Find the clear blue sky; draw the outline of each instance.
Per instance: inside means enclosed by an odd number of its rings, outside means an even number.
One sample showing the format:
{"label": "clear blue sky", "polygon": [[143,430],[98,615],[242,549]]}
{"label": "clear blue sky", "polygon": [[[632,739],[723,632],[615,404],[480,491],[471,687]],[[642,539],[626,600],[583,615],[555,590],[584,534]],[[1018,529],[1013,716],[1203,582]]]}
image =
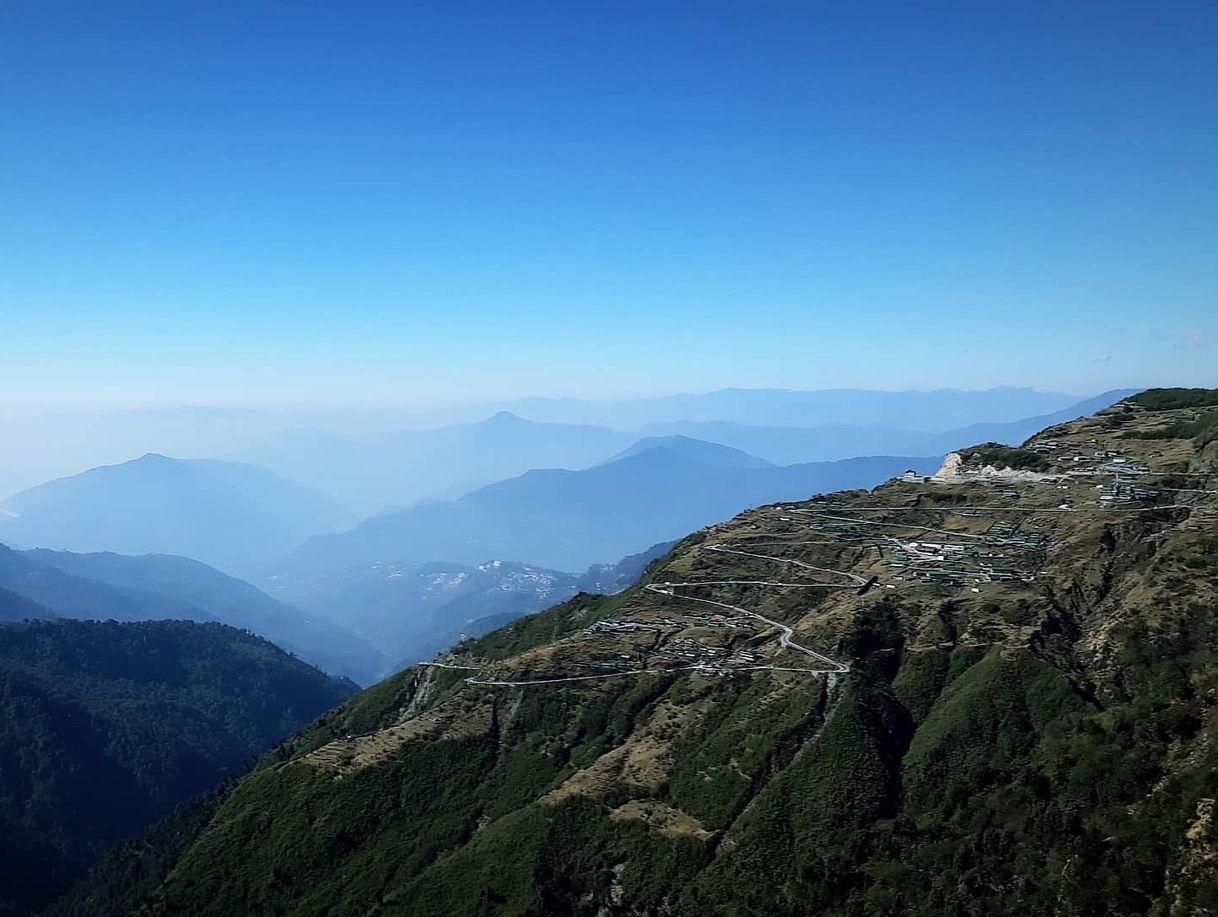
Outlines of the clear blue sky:
{"label": "clear blue sky", "polygon": [[171,2],[8,0],[0,19],[0,400],[185,402],[460,399],[529,394],[621,395],[738,386],[923,388],[1027,384],[1084,393],[1125,384],[1218,384],[1218,0],[999,0],[759,3]]}

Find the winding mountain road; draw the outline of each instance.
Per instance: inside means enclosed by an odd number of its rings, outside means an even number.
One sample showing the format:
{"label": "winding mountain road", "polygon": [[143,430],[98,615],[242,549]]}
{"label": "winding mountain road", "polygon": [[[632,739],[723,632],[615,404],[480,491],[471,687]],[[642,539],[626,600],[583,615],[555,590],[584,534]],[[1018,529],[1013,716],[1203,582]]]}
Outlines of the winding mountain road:
{"label": "winding mountain road", "polygon": [[795,641],[792,627],[752,610],[738,605],[690,595],[679,594],[676,590],[722,586],[746,586],[791,589],[796,588],[855,589],[867,582],[866,578],[852,572],[821,567],[786,557],[737,550],[721,544],[706,545],[706,549],[717,553],[755,558],[793,565],[810,571],[842,577],[848,582],[801,582],[793,583],[751,579],[732,579],[654,583],[644,584],[644,590],[669,598],[697,603],[733,612],[778,630],[780,647],[805,655],[817,663],[816,667],[781,666],[768,664],[744,666],[726,666],[720,663],[700,662],[688,665],[628,670],[597,674],[535,679],[498,679],[482,677],[480,667],[438,662],[422,662],[421,666],[477,672],[464,680],[469,684],[498,687],[520,687],[604,680],[614,678],[685,671],[699,671],[711,674],[729,674],[745,671],[783,671],[832,676],[843,675],[850,671],[850,666]]}

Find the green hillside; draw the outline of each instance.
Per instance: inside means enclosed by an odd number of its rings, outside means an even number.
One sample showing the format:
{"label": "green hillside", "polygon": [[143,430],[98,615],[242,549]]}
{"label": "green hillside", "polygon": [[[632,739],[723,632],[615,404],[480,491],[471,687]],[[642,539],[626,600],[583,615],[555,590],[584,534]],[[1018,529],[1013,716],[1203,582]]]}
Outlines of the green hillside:
{"label": "green hillside", "polygon": [[121,841],[170,814],[179,804],[245,770],[249,762],[303,723],[352,694],[353,684],[328,677],[255,636],[220,625],[173,621],[135,623],[59,621],[0,625],[0,822],[5,840],[0,849],[0,913],[24,914],[62,893],[93,861]]}
{"label": "green hillside", "polygon": [[632,588],[611,598],[582,595],[379,683],[312,723],[212,804],[157,829],[173,843],[149,842],[113,860],[63,913],[170,915],[690,915],[1186,915],[1218,913],[1218,446],[1188,431],[1216,393],[1160,391],[1036,435],[1006,463],[998,449],[955,464],[945,479],[905,481],[753,510],[682,540]]}

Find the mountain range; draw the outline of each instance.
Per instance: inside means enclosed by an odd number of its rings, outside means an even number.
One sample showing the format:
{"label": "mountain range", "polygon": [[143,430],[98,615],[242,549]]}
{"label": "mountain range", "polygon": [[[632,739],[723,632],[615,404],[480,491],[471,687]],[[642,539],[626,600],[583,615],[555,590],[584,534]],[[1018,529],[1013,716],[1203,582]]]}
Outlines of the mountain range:
{"label": "mountain range", "polygon": [[642,431],[653,436],[682,435],[735,448],[777,464],[813,461],[829,461],[864,455],[939,455],[970,443],[991,441],[1015,446],[1043,428],[1089,415],[1133,394],[1138,390],[1113,390],[1053,412],[1004,422],[987,422],[933,431],[860,426],[856,423],[837,423],[819,426],[770,426],[721,420],[705,421],[685,420],[646,426]]}
{"label": "mountain range", "polygon": [[[392,451],[402,441],[402,464],[426,444],[401,431],[430,431],[439,426],[470,425],[503,410],[544,423],[635,431],[657,424],[722,421],[749,425],[810,427],[834,425],[921,432],[943,431],[981,422],[1007,422],[1060,410],[1080,400],[1077,396],[1026,389],[1003,388],[980,391],[893,392],[753,390],[731,389],[712,393],[604,402],[569,399],[530,399],[458,406],[394,404],[358,407],[265,410],[194,406],[110,412],[4,416],[5,448],[0,456],[0,494],[14,493],[54,478],[74,475],[93,467],[119,463],[147,451],[185,457],[229,457],[258,462],[286,476],[308,483],[364,515],[392,505],[406,505],[421,496],[446,498],[460,495],[457,491],[521,473],[531,467],[580,467],[578,462],[562,459],[557,452],[518,465],[465,465],[466,457],[457,452],[458,464],[425,488],[405,487],[397,494],[365,488],[342,466],[346,459],[394,482],[393,461],[377,455],[377,445]],[[293,445],[320,449],[340,459],[330,468],[294,454]],[[812,453],[775,457],[745,448],[781,465],[849,456]],[[602,461],[643,435],[637,432],[586,460],[587,465]],[[851,454],[932,454],[892,447]],[[715,439],[698,433],[678,430],[699,439]],[[423,464],[422,471],[430,477],[435,472]]]}
{"label": "mountain range", "polygon": [[[930,393],[784,392],[739,390],[630,403],[651,405],[653,419],[678,408],[689,411],[683,419],[645,426],[643,435],[603,426],[532,421],[504,411],[480,421],[429,429],[364,433],[339,432],[283,429],[284,416],[267,415],[276,432],[259,443],[235,451],[243,462],[169,458],[153,452],[133,461],[103,466],[27,489],[0,503],[0,539],[23,546],[128,553],[170,553],[193,557],[237,575],[256,578],[311,535],[344,530],[361,518],[421,502],[451,501],[486,486],[541,469],[585,470],[659,446],[706,465],[761,468],[872,455],[938,455],[959,444],[980,439],[1015,443],[1040,426],[1090,412],[1122,395],[1114,391],[1046,415],[963,428],[944,426],[946,420],[979,415],[995,419],[1032,406],[1060,403],[1065,397],[1023,390]],[[203,434],[222,427],[223,411],[186,412],[199,421]],[[870,428],[859,423],[903,407],[900,426]],[[166,423],[174,441],[182,441],[174,412],[149,412],[149,424]],[[245,411],[235,418],[238,430],[257,429],[259,413]],[[787,416],[798,405],[797,426],[764,426],[763,420]],[[677,533],[672,528],[632,542],[629,551]],[[480,563],[496,555],[460,555],[463,562]],[[850,426],[835,420],[857,407]],[[936,420],[938,433],[917,427]],[[425,560],[452,561],[458,558],[434,555]],[[531,561],[555,567],[552,559]],[[834,425],[816,426],[825,417]]]}
{"label": "mountain range", "polygon": [[411,430],[356,436],[341,436],[317,430],[292,431],[241,453],[240,459],[265,466],[328,494],[368,515],[394,505],[405,506],[424,498],[454,497],[474,488],[539,467],[577,468],[595,464],[638,438],[621,431],[589,425],[537,423],[502,411],[482,421],[424,430]]}
{"label": "mountain range", "polygon": [[564,423],[594,423],[621,429],[637,429],[653,424],[680,421],[728,421],[756,425],[809,426],[847,423],[860,426],[918,431],[944,430],[982,422],[1007,422],[1064,409],[1080,400],[1077,396],[1025,388],[1001,387],[978,391],[943,389],[928,391],[884,391],[851,389],[805,390],[728,388],[705,393],[668,395],[596,403],[573,398],[533,398],[484,406],[489,410],[509,410],[540,421]]}
{"label": "mountain range", "polygon": [[715,454],[714,464],[693,458],[691,450],[662,442],[585,470],[537,470],[481,488],[453,501],[428,503],[370,518],[348,532],[312,537],[288,558],[281,572],[311,576],[375,562],[407,564],[437,559],[474,565],[491,558],[516,561],[554,569],[579,570],[595,563],[641,551],[648,546],[734,514],[748,505],[803,497],[825,490],[872,486],[911,467],[928,473],[938,467],[939,458],[875,457],[777,467],[766,465],[745,454],[743,467],[722,463],[729,450],[700,445],[699,455]]}
{"label": "mountain range", "polygon": [[[307,429],[281,433],[237,455],[329,495],[367,515],[424,499],[453,499],[484,485],[537,469],[580,470],[656,444],[683,451],[674,436],[683,436],[687,451],[700,441],[703,455],[685,454],[706,461],[712,444],[751,454],[746,462],[739,455],[722,463],[738,466],[756,462],[785,465],[875,455],[935,455],[979,439],[1017,443],[1047,424],[1089,414],[1131,392],[1110,392],[1079,403],[1062,396],[1018,390],[995,390],[983,393],[945,392],[936,393],[798,392],[731,390],[702,396],[686,396],[602,406],[576,401],[555,416],[576,418],[591,415],[619,426],[528,419],[505,409],[484,420],[436,428],[354,436]],[[512,406],[533,416],[548,417],[556,404],[543,399]],[[1018,412],[1062,404],[1056,413],[1027,416]],[[984,418],[987,427],[954,426],[955,420]],[[869,426],[866,421],[888,417],[891,426]],[[769,419],[780,419],[791,426],[765,426]]]}
{"label": "mountain range", "polygon": [[260,913],[339,916],[375,913],[454,917],[735,915],[1206,914],[1218,909],[1218,824],[1214,795],[1218,737],[1218,497],[1218,391],[1150,391],[1086,418],[1048,428],[1020,448],[990,444],[957,450],[940,474],[758,507],[682,539],[632,587],[612,597],[583,594],[476,639],[368,689],[304,729],[235,785],[157,827],[146,843],[125,848],[54,913],[63,916]]}
{"label": "mountain range", "polygon": [[324,617],[288,606],[253,587],[194,560],[168,555],[125,556],[112,553],[76,554],[42,549],[19,553],[0,544],[0,620],[56,618],[131,621],[174,619],[222,623],[254,632],[327,671],[365,683],[382,674],[391,660],[362,638]]}
{"label": "mountain range", "polygon": [[13,544],[78,551],[114,551],[127,554],[168,553],[185,555],[234,572],[247,572],[285,553],[309,535],[338,528],[354,520],[349,513],[321,495],[258,466],[213,460],[182,460],[149,453],[140,458],[117,465],[99,467],[68,478],[57,479],[16,494],[0,504],[0,539]]}

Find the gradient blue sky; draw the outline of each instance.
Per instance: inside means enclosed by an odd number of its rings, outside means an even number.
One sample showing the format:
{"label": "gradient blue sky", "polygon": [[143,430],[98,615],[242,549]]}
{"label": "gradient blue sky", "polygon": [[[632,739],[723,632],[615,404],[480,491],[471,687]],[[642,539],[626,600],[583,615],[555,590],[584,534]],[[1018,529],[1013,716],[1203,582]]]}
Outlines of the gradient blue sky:
{"label": "gradient blue sky", "polygon": [[464,399],[531,394],[610,396],[741,386],[914,388],[1022,384],[1086,393],[1126,384],[1218,384],[1218,11],[1217,0],[718,3],[207,2],[7,2],[0,9],[0,401],[141,403]]}

